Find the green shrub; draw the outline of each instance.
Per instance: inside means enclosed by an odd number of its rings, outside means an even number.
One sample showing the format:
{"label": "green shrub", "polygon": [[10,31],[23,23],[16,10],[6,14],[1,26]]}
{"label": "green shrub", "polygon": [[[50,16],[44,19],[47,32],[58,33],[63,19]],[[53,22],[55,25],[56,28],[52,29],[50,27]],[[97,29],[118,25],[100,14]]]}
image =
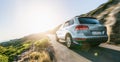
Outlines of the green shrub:
{"label": "green shrub", "polygon": [[8,62],[8,57],[4,55],[0,55],[0,62]]}

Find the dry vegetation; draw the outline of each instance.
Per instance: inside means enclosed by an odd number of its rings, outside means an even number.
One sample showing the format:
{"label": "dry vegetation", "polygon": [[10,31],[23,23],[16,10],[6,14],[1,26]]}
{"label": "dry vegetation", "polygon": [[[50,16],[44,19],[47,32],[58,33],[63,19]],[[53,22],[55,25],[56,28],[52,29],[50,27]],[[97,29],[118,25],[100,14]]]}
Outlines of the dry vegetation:
{"label": "dry vegetation", "polygon": [[109,0],[108,2],[103,4],[94,10],[93,10],[86,14],[80,15],[81,16],[86,16],[84,17],[88,16],[91,17],[95,17],[99,19],[101,23],[107,26],[107,32],[109,36],[108,43],[111,43],[120,44],[120,0]]}
{"label": "dry vegetation", "polygon": [[[51,56],[50,55],[55,53],[53,52],[51,53],[47,50],[49,50],[51,46],[49,42],[49,39],[48,38],[44,38],[40,40],[38,40],[33,42],[31,46],[31,49],[20,55],[21,58],[20,59],[18,62],[26,62],[24,61],[31,62],[52,62]],[[53,49],[50,50],[53,51]]]}
{"label": "dry vegetation", "polygon": [[55,59],[54,54],[54,50],[52,46],[51,46],[49,42],[49,38],[44,34],[33,34],[35,35],[30,35],[20,39],[16,39],[1,43],[0,44],[0,62],[14,62],[12,61],[17,62],[51,62]]}

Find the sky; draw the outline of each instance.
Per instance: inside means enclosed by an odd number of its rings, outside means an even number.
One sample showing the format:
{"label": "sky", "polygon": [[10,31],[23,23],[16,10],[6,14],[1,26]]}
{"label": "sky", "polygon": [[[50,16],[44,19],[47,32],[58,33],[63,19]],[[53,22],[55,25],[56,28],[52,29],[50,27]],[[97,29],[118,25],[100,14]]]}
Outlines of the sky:
{"label": "sky", "polygon": [[96,8],[100,5],[108,1],[109,0],[0,0],[0,41],[10,40],[11,39],[18,38],[34,33],[44,32],[45,31],[51,29],[64,22],[74,17],[75,16],[86,13]]}

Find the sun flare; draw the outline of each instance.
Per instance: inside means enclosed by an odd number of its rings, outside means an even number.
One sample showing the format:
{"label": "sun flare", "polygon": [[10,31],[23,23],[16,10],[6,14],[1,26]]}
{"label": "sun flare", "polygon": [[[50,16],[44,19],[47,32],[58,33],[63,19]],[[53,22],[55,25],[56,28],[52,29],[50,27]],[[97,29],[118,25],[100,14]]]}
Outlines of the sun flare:
{"label": "sun flare", "polygon": [[60,22],[55,20],[60,19],[60,15],[59,17],[60,13],[56,11],[59,11],[56,9],[57,7],[50,4],[30,4],[29,2],[29,6],[24,7],[22,10],[19,8],[16,13],[17,14],[16,18],[18,21],[17,20],[17,25],[21,27],[24,27],[23,31],[24,30],[28,30],[30,33],[43,32],[53,28],[58,25],[56,23],[60,24],[58,23]]}

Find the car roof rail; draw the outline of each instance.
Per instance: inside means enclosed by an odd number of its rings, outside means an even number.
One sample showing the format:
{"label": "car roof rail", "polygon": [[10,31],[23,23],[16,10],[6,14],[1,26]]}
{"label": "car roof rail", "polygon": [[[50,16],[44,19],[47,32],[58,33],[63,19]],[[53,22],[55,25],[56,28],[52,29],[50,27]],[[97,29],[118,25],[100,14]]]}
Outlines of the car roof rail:
{"label": "car roof rail", "polygon": [[97,19],[98,18],[93,17],[89,17],[81,16],[76,16],[74,17],[85,18]]}

